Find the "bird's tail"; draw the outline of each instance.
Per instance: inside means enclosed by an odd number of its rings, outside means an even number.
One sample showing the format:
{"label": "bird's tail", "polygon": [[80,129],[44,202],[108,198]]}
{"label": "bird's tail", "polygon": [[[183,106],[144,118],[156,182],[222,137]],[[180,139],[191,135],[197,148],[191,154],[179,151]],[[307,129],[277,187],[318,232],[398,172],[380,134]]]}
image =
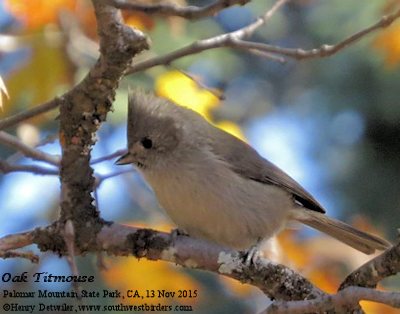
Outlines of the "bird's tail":
{"label": "bird's tail", "polygon": [[329,235],[342,242],[366,254],[371,254],[375,252],[375,250],[384,250],[392,246],[391,243],[381,238],[356,229],[351,226],[340,221],[329,217],[321,213],[312,210],[296,208],[297,209],[291,211],[291,218]]}

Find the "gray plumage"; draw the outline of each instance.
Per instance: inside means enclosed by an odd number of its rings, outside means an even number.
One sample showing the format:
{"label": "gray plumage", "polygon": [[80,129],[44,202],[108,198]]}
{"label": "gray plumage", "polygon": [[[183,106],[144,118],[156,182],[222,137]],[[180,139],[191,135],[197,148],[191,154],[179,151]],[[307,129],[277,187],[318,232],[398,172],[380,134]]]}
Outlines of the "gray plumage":
{"label": "gray plumage", "polygon": [[358,230],[344,223],[325,216],[323,207],[303,188],[294,180],[273,164],[259,155],[251,146],[231,135],[215,127],[194,111],[174,104],[166,100],[146,93],[136,91],[129,96],[128,124],[128,153],[119,159],[118,164],[134,163],[154,191],[160,204],[174,222],[191,236],[208,240],[237,249],[245,249],[254,245],[260,240],[269,238],[281,230],[289,220],[299,221],[332,236],[356,249],[368,254],[387,248],[390,244],[385,240]]}

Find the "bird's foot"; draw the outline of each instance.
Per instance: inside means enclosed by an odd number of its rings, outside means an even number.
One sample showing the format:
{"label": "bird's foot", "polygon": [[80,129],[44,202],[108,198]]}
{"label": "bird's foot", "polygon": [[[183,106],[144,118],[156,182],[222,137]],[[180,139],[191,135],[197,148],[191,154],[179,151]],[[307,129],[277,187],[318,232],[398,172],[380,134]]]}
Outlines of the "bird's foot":
{"label": "bird's foot", "polygon": [[172,245],[175,245],[176,241],[179,235],[180,236],[189,236],[189,234],[183,230],[178,228],[174,229],[172,229],[170,235],[170,240]]}
{"label": "bird's foot", "polygon": [[259,247],[259,243],[258,243],[249,248],[249,249],[245,254],[245,259],[244,264],[248,267],[255,263],[256,259],[260,257],[261,256],[261,252]]}

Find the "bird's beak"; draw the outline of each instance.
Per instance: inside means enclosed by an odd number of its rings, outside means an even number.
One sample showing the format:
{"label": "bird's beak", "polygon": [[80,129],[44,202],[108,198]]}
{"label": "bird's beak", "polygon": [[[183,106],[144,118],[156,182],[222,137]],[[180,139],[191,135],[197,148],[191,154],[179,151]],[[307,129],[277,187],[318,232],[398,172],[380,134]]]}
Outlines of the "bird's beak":
{"label": "bird's beak", "polygon": [[129,152],[125,154],[118,159],[115,163],[117,165],[123,165],[130,164],[134,162],[134,160],[131,154]]}

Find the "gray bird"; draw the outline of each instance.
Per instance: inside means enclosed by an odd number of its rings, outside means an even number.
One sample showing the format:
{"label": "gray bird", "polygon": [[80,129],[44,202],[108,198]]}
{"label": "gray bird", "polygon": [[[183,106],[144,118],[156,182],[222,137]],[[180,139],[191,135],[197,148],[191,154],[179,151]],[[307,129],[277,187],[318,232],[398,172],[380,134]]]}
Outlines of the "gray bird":
{"label": "gray bird", "polygon": [[358,230],[340,221],[327,217],[324,209],[302,186],[276,166],[262,157],[248,144],[209,123],[201,116],[192,110],[174,104],[169,101],[141,91],[136,91],[129,96],[128,120],[128,152],[117,161],[118,165],[133,163],[153,189],[160,204],[179,229],[194,237],[207,240],[236,249],[247,249],[255,245],[262,239],[268,239],[284,228],[289,221],[298,221],[329,235],[364,253],[369,254],[389,247],[390,243],[378,237]]}

